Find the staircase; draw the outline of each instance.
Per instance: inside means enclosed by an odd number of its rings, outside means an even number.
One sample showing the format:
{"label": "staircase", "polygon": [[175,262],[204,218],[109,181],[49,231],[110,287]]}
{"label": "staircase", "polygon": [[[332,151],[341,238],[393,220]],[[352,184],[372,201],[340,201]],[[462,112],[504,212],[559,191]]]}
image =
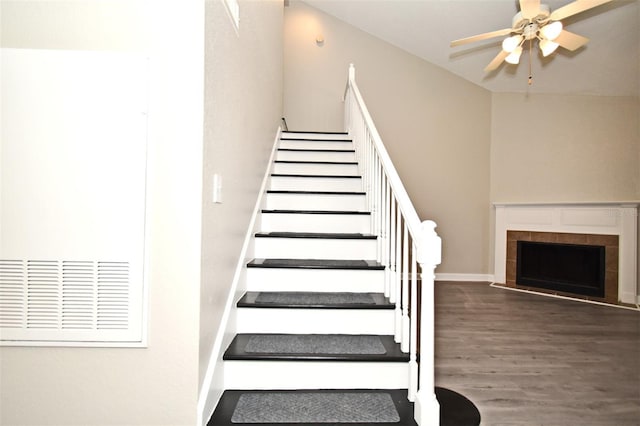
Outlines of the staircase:
{"label": "staircase", "polygon": [[409,381],[409,356],[394,339],[395,305],[385,295],[385,266],[376,260],[378,237],[371,234],[371,217],[352,142],[345,133],[282,132],[260,220],[260,230],[253,237],[255,258],[247,264],[247,291],[237,303],[237,334],[224,353],[225,391],[208,425],[277,424],[335,424],[352,423],[386,425],[415,425],[412,403],[407,400]]}

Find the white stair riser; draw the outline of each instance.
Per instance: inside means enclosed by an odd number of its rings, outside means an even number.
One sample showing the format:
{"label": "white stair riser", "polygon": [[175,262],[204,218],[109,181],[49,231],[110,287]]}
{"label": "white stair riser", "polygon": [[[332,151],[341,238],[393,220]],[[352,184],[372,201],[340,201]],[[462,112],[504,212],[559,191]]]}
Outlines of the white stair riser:
{"label": "white stair riser", "polygon": [[239,308],[237,312],[237,333],[274,333],[297,334],[367,334],[390,335],[394,334],[394,309],[306,309],[264,308]]}
{"label": "white stair riser", "polygon": [[279,163],[275,162],[272,172],[274,173],[295,174],[314,174],[337,175],[359,175],[358,166],[355,164],[342,164],[338,163],[334,164],[318,163],[320,164],[308,163]]}
{"label": "white stair riser", "polygon": [[316,210],[339,211],[367,211],[367,201],[365,195],[355,194],[324,194],[314,193],[310,194],[298,193],[269,193],[266,197],[266,209],[297,210]]}
{"label": "white stair riser", "polygon": [[332,149],[341,150],[347,150],[354,149],[354,144],[350,141],[324,141],[296,140],[284,140],[284,139],[280,141],[279,148],[288,149],[321,149],[334,150]]}
{"label": "white stair riser", "polygon": [[266,232],[297,232],[342,233],[368,233],[370,230],[370,216],[357,214],[317,214],[291,213],[262,213],[261,231]]}
{"label": "white stair riser", "polygon": [[327,133],[297,132],[293,132],[283,131],[281,138],[284,139],[294,139],[298,138],[307,139],[330,140],[334,140],[351,139],[349,135],[344,133]]}
{"label": "white stair riser", "polygon": [[384,270],[350,270],[316,269],[272,268],[247,268],[247,291],[298,291],[321,292],[376,292],[380,293],[384,292]]}
{"label": "white stair riser", "polygon": [[314,177],[272,176],[270,182],[270,189],[275,190],[304,191],[302,190],[313,191],[343,191],[347,192],[362,191],[362,179],[356,178]]}
{"label": "white stair riser", "polygon": [[367,211],[367,203],[365,195],[349,194],[305,194],[269,193],[266,197],[266,209],[283,210],[317,210],[340,211]]}
{"label": "white stair riser", "polygon": [[408,388],[408,363],[396,362],[366,362],[306,361],[224,361],[225,389],[404,389]]}
{"label": "white stair riser", "polygon": [[285,161],[319,161],[342,162],[351,162],[356,161],[355,153],[351,152],[313,151],[286,151],[278,150],[276,156],[276,160]]}
{"label": "white stair riser", "polygon": [[376,240],[372,239],[335,239],[313,238],[289,238],[267,237],[255,237],[255,256],[261,258],[319,259],[376,259]]}

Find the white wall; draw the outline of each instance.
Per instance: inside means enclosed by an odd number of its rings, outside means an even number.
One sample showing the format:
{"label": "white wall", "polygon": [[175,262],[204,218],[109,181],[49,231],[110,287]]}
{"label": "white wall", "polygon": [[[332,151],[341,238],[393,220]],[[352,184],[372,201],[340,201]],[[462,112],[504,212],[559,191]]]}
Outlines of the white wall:
{"label": "white wall", "polygon": [[[218,353],[213,353],[214,358],[209,366],[217,333],[222,333],[222,314],[231,288],[243,241],[255,203],[282,113],[283,73],[282,31],[283,25],[283,0],[240,1],[240,26],[237,33],[221,0],[206,1],[205,82],[205,125],[203,205],[202,270],[200,329],[200,386],[209,386],[208,380],[212,380],[212,391],[208,405],[222,389]],[[213,174],[221,175],[223,186],[223,201],[220,205],[212,202]],[[205,379],[208,367],[213,377]],[[200,390],[205,395],[209,390],[205,388]]]}
{"label": "white wall", "polygon": [[[348,64],[355,63],[356,79],[373,118],[421,219],[434,219],[438,224],[437,230],[443,239],[443,262],[437,273],[489,274],[489,169],[491,96],[489,92],[303,3],[291,0],[291,6],[285,9],[285,113],[290,129],[343,130],[342,115],[343,105],[340,101],[346,83]],[[316,46],[315,39],[318,34],[324,35],[324,45]]]}
{"label": "white wall", "polygon": [[149,286],[148,325],[148,348],[139,349],[0,347],[0,424],[12,425],[191,425],[195,423],[198,382],[198,342],[201,234],[203,73],[204,3],[200,1],[181,2],[179,6],[173,1],[77,1],[2,1],[1,33],[2,47],[83,50],[123,50],[144,52],[150,57],[148,143],[148,262],[147,277]]}

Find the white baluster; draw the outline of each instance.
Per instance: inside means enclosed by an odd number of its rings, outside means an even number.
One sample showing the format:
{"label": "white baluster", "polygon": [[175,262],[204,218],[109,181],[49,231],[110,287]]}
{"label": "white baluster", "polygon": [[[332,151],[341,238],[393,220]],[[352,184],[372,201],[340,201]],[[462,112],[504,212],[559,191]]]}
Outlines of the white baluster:
{"label": "white baluster", "polygon": [[397,239],[395,222],[397,221],[396,214],[396,202],[395,197],[392,193],[391,204],[390,235],[389,242],[389,271],[388,282],[385,283],[385,289],[388,289],[388,293],[384,293],[389,299],[391,303],[395,303],[396,301],[395,283],[396,265],[396,237]]}
{"label": "white baluster", "polygon": [[395,328],[394,339],[396,343],[400,343],[402,335],[402,323],[401,300],[401,292],[402,278],[401,274],[402,270],[402,225],[403,219],[401,210],[399,204],[397,204],[396,239],[396,249],[395,253],[396,257],[396,265],[395,282],[394,287],[396,292],[395,309]]}
{"label": "white baluster", "polygon": [[415,400],[418,388],[418,375],[417,352],[418,310],[417,271],[416,248],[415,241],[413,241],[412,245],[411,280],[411,286],[410,297],[411,301],[410,316],[410,347],[409,370],[409,376],[408,397],[409,401],[414,402]]}
{"label": "white baluster", "polygon": [[407,223],[404,222],[402,261],[402,304],[401,351],[405,353],[409,352],[410,335],[409,304],[409,235]]}
{"label": "white baluster", "polygon": [[421,286],[422,296],[421,301],[420,350],[419,389],[417,393],[414,408],[414,418],[419,425],[439,425],[439,419],[440,407],[435,395],[434,366],[434,293],[435,267],[441,263],[441,240],[435,231],[436,223],[428,220],[422,222],[420,239],[418,245],[418,261],[421,267]]}

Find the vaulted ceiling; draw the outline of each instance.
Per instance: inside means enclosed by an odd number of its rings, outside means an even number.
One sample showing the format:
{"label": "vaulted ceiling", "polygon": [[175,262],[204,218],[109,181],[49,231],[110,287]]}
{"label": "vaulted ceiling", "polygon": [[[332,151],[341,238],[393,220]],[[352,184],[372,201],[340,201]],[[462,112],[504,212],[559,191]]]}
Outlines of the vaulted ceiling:
{"label": "vaulted ceiling", "polygon": [[[615,0],[562,20],[565,29],[589,38],[589,43],[573,52],[561,48],[545,59],[535,46],[529,62],[528,49],[523,53],[519,65],[502,64],[497,70],[485,74],[483,70],[501,49],[501,43],[505,36],[451,48],[450,41],[457,39],[511,27],[512,18],[519,10],[518,0],[303,0],[308,4],[451,72],[494,92],[514,92],[624,96],[640,96],[640,0]],[[571,2],[571,0],[542,0],[552,11]],[[528,86],[529,64],[533,78],[532,86]]]}

